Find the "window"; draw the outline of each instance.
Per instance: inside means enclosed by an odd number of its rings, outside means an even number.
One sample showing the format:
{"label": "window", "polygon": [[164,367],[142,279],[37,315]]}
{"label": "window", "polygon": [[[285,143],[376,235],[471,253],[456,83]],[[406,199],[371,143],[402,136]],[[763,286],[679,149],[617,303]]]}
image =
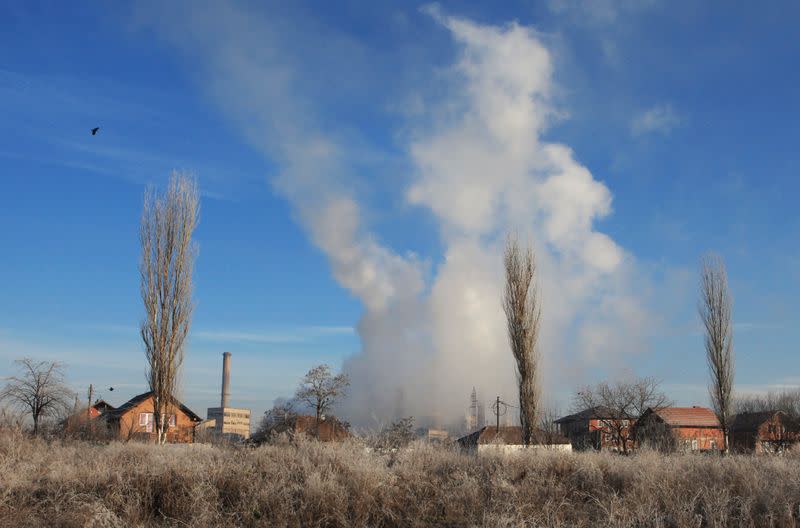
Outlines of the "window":
{"label": "window", "polygon": [[175,427],[176,425],[176,416],[175,414],[171,414],[169,418],[169,427]]}
{"label": "window", "polygon": [[691,444],[691,449],[693,450],[697,450],[698,448],[698,440],[696,439],[692,439]]}
{"label": "window", "polygon": [[139,426],[145,427],[146,432],[153,432],[153,413],[139,413]]}

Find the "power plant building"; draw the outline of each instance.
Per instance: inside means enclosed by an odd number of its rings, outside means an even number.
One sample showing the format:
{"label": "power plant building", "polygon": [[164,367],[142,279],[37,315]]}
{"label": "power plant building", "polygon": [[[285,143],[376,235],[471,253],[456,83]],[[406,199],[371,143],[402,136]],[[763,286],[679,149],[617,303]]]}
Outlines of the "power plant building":
{"label": "power plant building", "polygon": [[228,407],[230,384],[230,371],[231,353],[226,351],[223,355],[223,365],[222,386],[220,407],[208,408],[207,413],[208,430],[212,432],[217,438],[230,441],[247,440],[250,436],[250,409]]}

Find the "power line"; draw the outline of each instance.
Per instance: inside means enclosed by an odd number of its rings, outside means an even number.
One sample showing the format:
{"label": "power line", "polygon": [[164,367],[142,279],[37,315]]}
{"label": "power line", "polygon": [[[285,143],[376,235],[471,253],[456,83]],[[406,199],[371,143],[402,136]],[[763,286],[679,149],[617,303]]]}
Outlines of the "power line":
{"label": "power line", "polygon": [[509,407],[518,408],[518,407],[503,401],[502,401],[498,395],[495,402],[492,405],[492,411],[496,418],[496,428],[497,434],[499,434],[500,428],[500,416],[507,414]]}

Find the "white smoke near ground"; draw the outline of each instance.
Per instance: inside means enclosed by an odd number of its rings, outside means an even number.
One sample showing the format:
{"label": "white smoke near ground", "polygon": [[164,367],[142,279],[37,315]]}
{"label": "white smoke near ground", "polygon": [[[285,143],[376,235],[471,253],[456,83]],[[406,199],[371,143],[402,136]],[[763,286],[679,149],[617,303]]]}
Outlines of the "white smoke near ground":
{"label": "white smoke near ground", "polygon": [[335,279],[363,302],[365,312],[357,326],[363,347],[342,365],[352,380],[351,394],[341,409],[353,423],[369,425],[408,414],[422,422],[449,424],[463,417],[474,385],[485,399],[498,395],[508,402],[515,402],[515,377],[501,305],[503,248],[507,233],[515,232],[536,245],[543,302],[543,334],[540,342],[545,364],[543,379],[546,391],[579,375],[583,367],[613,363],[638,347],[649,318],[638,294],[635,261],[610,238],[594,228],[595,221],[611,213],[611,191],[578,162],[570,147],[542,139],[559,110],[554,103],[553,58],[535,30],[519,25],[491,26],[448,15],[433,7],[425,10],[454,41],[458,57],[447,74],[445,95],[426,99],[426,117],[409,117],[407,154],[413,168],[405,199],[423,214],[430,214],[437,224],[444,255],[434,270],[417,256],[390,249],[365,225],[362,206],[350,185],[354,170],[347,144],[332,134],[323,134],[313,120],[313,105],[293,89],[291,57],[281,58],[264,38],[260,18],[228,6],[203,15],[194,10],[190,31],[178,31],[161,16],[165,37],[204,60],[207,88],[243,128],[248,138],[281,167],[273,185],[291,204],[314,244],[327,255]]}

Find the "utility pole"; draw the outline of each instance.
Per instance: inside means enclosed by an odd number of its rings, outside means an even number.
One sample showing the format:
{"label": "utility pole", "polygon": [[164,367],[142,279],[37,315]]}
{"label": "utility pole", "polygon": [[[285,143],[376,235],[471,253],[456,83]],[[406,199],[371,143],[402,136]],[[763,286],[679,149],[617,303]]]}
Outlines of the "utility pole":
{"label": "utility pole", "polygon": [[89,386],[88,394],[87,419],[91,419],[91,410],[93,398],[93,386],[91,383]]}
{"label": "utility pole", "polygon": [[[496,401],[492,406],[492,410],[496,417],[496,435],[500,435],[500,416],[506,414],[508,405],[506,402],[501,401],[499,396],[497,396]],[[501,405],[503,406],[501,411]]]}
{"label": "utility pole", "polygon": [[496,416],[496,433],[499,434],[500,424],[500,397],[498,396],[497,395],[495,412]]}

